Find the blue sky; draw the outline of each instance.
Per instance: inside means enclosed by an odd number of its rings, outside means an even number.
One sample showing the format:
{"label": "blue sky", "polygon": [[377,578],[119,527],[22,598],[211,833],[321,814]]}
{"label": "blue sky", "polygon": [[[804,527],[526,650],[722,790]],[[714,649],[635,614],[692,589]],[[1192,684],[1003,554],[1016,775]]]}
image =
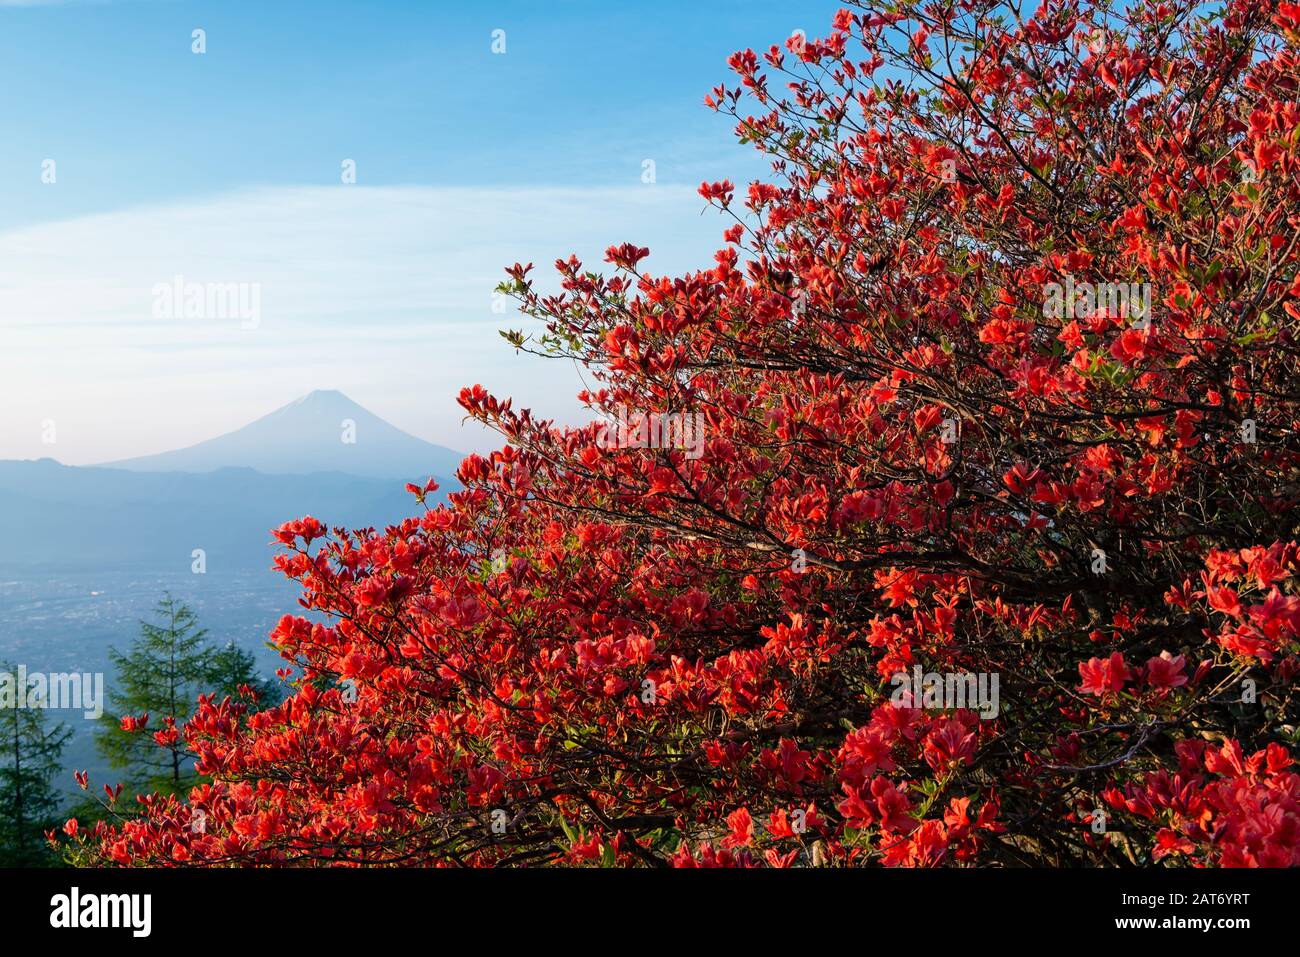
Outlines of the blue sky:
{"label": "blue sky", "polygon": [[[6,118],[0,172],[4,188],[0,225],[10,225],[249,185],[336,183],[341,158],[355,158],[361,185],[616,185],[638,183],[642,158],[655,157],[660,181],[696,184],[707,176],[757,168],[748,150],[733,144],[727,120],[702,107],[701,100],[714,83],[730,76],[723,61],[734,49],[779,41],[796,28],[823,33],[837,4],[800,0],[796,17],[788,0],[699,0],[695,2],[603,0],[504,0],[389,2],[117,0],[105,3],[0,4],[0,114]],[[46,191],[33,171],[48,157],[59,159],[60,189]],[[207,32],[207,54],[192,54],[190,32],[198,26]],[[506,30],[506,55],[491,54],[491,31]]]}
{"label": "blue sky", "polygon": [[[708,264],[725,222],[706,214],[693,188],[703,179],[761,177],[761,159],[734,141],[730,122],[701,105],[711,86],[730,77],[724,60],[734,49],[780,42],[796,29],[823,35],[837,3],[780,0],[391,2],[121,0],[49,3],[0,1],[0,336],[1,458],[50,455],[73,465],[159,451],[232,429],[314,388],[337,388],[414,434],[463,450],[493,447],[494,438],[463,432],[453,394],[476,381],[544,414],[577,422],[574,371],[513,354],[495,332],[522,322],[490,309],[490,289],[515,259],[547,263],[574,250],[596,262],[606,245],[632,240],[652,248],[651,269],[671,273]],[[178,275],[197,282],[257,284],[264,315],[254,330],[216,320],[160,320],[150,313],[151,290]],[[356,184],[341,184],[342,161],[356,162]],[[196,27],[206,31],[206,54],[190,50]],[[492,53],[493,30],[505,30],[506,53]],[[641,182],[646,159],[654,160],[656,183]],[[55,182],[41,181],[45,161],[54,160]],[[49,421],[58,422],[57,443],[45,441]]]}

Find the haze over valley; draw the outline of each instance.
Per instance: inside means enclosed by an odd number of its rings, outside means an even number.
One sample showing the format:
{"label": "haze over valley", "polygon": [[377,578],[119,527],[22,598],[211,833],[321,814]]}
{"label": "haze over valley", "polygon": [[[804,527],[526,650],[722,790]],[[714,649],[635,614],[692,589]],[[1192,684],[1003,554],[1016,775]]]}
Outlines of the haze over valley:
{"label": "haze over valley", "polygon": [[[0,524],[8,547],[0,554],[0,658],[35,672],[104,672],[111,687],[110,645],[124,651],[165,591],[194,608],[215,645],[231,642],[255,654],[260,671],[269,678],[284,662],[266,646],[267,634],[282,614],[298,612],[296,585],[271,568],[276,549],[270,531],[286,521],[310,514],[331,526],[382,528],[419,512],[421,507],[403,485],[435,477],[444,490],[450,485],[461,454],[401,432],[339,392],[324,390],[311,393],[235,431],[182,449],[90,467],[65,466],[54,459],[0,460]],[[96,725],[77,712],[51,712],[75,731],[64,758],[68,768],[89,770],[96,785],[117,779],[95,752],[91,735]],[[75,789],[70,773],[58,783],[71,794]]]}

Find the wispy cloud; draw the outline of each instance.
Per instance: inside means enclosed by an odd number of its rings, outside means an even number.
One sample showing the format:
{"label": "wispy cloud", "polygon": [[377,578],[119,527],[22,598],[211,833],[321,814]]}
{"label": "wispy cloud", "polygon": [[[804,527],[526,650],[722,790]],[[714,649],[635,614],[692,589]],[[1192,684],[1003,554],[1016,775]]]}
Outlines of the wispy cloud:
{"label": "wispy cloud", "polygon": [[[544,414],[575,420],[578,378],[571,365],[514,355],[497,330],[528,325],[511,307],[494,312],[492,291],[509,263],[535,261],[544,276],[553,260],[575,252],[595,267],[609,244],[632,240],[658,251],[646,263],[665,274],[709,265],[722,225],[688,188],[658,185],[621,189],[477,189],[332,187],[255,189],[187,203],[133,209],[0,232],[0,392],[7,413],[0,422],[0,458],[48,455],[74,463],[145,453],[190,443],[238,425],[314,388],[338,388],[408,430],[451,447],[487,447],[493,438],[461,432],[454,396],[461,386],[478,382]],[[154,289],[180,275],[187,282],[256,284],[261,296],[260,322],[251,330],[235,320],[154,318]],[[59,438],[53,447],[41,445],[41,422],[54,420]]]}

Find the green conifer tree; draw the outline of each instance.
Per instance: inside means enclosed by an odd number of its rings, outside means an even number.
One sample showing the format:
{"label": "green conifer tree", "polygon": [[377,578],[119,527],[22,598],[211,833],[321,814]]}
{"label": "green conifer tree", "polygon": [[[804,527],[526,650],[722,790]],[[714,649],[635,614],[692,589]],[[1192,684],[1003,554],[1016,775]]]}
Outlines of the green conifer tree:
{"label": "green conifer tree", "polygon": [[[182,735],[169,745],[159,746],[152,733],[162,729],[166,718],[173,717],[178,731],[192,715],[198,693],[206,692],[215,657],[193,610],[167,593],[155,608],[156,623],[140,620],[140,633],[126,655],[110,648],[110,656],[117,673],[100,729],[96,734],[96,746],[112,767],[127,770],[130,784],[148,789],[178,793],[194,782],[193,758]],[[150,717],[146,730],[127,731],[121,727],[123,716],[140,717],[146,714]]]}
{"label": "green conifer tree", "polygon": [[[59,824],[58,813],[63,798],[52,783],[62,768],[62,752],[73,730],[62,721],[49,726],[44,708],[29,699],[26,707],[0,707],[0,867],[29,867],[55,864],[57,859],[46,843],[44,832]],[[14,669],[5,663],[0,668],[13,673]]]}
{"label": "green conifer tree", "polygon": [[211,663],[207,678],[209,690],[215,691],[219,700],[226,696],[239,701],[241,686],[248,686],[257,696],[257,709],[264,709],[279,703],[283,695],[279,685],[262,677],[256,670],[256,662],[253,655],[241,649],[231,641],[225,647],[212,652]]}

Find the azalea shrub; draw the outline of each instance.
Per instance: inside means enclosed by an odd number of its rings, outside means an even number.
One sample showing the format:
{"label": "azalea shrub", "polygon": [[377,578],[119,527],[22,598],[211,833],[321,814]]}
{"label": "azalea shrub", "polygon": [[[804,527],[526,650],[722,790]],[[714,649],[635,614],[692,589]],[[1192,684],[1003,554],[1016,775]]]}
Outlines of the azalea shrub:
{"label": "azalea shrub", "polygon": [[499,452],[466,458],[445,498],[419,484],[409,520],[383,530],[330,529],[310,516],[281,527],[279,569],[301,585],[303,613],[284,617],[273,633],[294,693],[265,711],[246,701],[206,699],[182,732],[208,781],[184,798],[154,796],[87,831],[71,821],[60,840],[77,863],[175,865],[1013,866],[1028,865],[1284,866],[1300,863],[1296,684],[1300,622],[1300,278],[1300,5],[1258,2],[1047,0],[1034,11],[992,0],[903,0],[840,10],[824,33],[738,54],[705,104],[735,121],[738,138],[771,159],[767,182],[703,184],[701,196],[726,219],[716,260],[685,276],[654,276],[635,242],[615,244],[595,269],[570,256],[547,281],[515,264],[503,287],[539,325],[506,336],[519,349],[581,364],[590,425],[564,429],[475,385],[459,396],[466,413],[504,436]]}

